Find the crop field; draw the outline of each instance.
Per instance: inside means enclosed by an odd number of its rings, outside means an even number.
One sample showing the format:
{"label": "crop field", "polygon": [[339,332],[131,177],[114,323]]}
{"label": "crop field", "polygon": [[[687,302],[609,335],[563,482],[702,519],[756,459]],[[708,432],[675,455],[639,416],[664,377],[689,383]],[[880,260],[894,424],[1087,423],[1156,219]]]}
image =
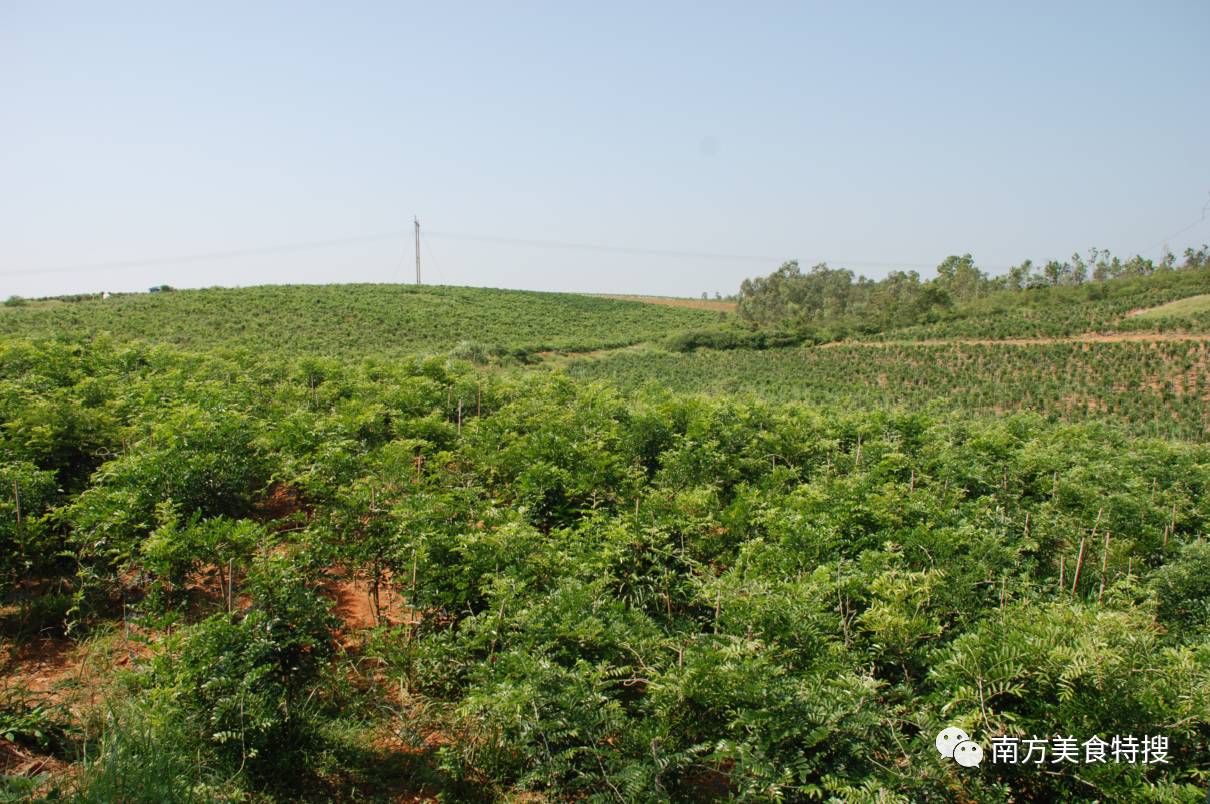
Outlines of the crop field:
{"label": "crop field", "polygon": [[[1171,301],[1175,278],[1107,285],[1089,311],[1052,303],[1086,288],[1016,296],[1036,305],[1036,328],[1017,310],[1012,340],[963,335],[953,320],[928,339],[918,326],[819,343],[821,330],[749,327],[716,310],[557,294],[378,286],[252,288],[16,302],[0,310],[0,800],[145,801],[671,801],[1204,801],[1210,739],[1210,337],[1162,323],[1110,335],[1055,335],[1115,315]],[[1164,761],[962,767],[938,756],[935,737],[953,727],[983,740],[1139,737]]]}
{"label": "crop field", "polygon": [[[981,422],[962,417],[661,395],[645,401],[541,371],[510,378],[439,358],[357,362],[227,358],[159,348],[10,341],[0,346],[1,532],[5,565],[3,745],[7,766],[43,770],[8,778],[8,794],[52,794],[90,801],[397,798],[461,800],[805,800],[893,790],[894,800],[1004,800],[1005,791],[1043,801],[1149,788],[1171,800],[1192,800],[1210,756],[1209,610],[1210,453],[1205,445],[1129,437],[1098,426],[1057,426],[1032,415]],[[1043,775],[991,764],[972,775],[935,758],[934,734],[954,724],[975,733],[1107,735],[1147,729],[1169,739],[1167,764],[1095,765]],[[1159,366],[1184,354],[1158,351],[1147,364]],[[988,362],[988,351],[972,349],[962,359]]]}
{"label": "crop field", "polygon": [[444,353],[467,341],[482,348],[524,353],[547,350],[577,351],[622,346],[717,321],[717,313],[688,308],[660,306],[580,295],[437,286],[383,285],[294,286],[190,290],[86,298],[75,302],[47,301],[0,307],[0,334],[91,337],[104,332],[123,340],[139,339],[196,349],[237,348],[293,354],[340,355]]}
{"label": "crop field", "polygon": [[1205,441],[1210,438],[1210,339],[1159,341],[1102,341],[1017,344],[953,343],[838,344],[833,346],[759,351],[699,352],[686,355],[632,351],[572,361],[566,371],[580,379],[603,380],[633,391],[652,384],[687,393],[748,394],[775,401],[803,401],[825,406],[913,409],[933,403],[944,409],[986,415],[1031,411],[1062,421],[1094,420],[1112,423],[1136,434]]}

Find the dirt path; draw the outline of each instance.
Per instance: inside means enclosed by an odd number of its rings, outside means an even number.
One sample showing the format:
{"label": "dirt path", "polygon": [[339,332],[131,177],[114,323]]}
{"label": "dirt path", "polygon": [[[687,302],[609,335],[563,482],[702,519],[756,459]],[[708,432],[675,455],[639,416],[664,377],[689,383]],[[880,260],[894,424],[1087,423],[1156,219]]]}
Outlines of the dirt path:
{"label": "dirt path", "polygon": [[637,302],[667,306],[725,312],[732,313],[736,308],[736,302],[722,300],[638,295],[616,294],[589,294],[599,298]]}
{"label": "dirt path", "polygon": [[870,341],[845,340],[822,344],[813,348],[833,348],[841,346],[926,346],[949,345],[1050,345],[1064,343],[1162,342],[1210,342],[1210,334],[1164,333],[1137,332],[1139,333],[1087,333],[1073,336],[993,339],[965,338]]}

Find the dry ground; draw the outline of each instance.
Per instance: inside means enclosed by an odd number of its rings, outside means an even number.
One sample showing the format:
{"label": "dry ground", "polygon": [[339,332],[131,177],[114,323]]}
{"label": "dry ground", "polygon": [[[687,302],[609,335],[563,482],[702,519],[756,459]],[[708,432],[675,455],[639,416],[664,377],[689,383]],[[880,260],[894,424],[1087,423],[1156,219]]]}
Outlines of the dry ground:
{"label": "dry ground", "polygon": [[736,307],[735,302],[722,300],[700,299],[673,297],[637,295],[603,294],[590,294],[602,298],[630,301],[635,301],[644,303],[733,313]]}

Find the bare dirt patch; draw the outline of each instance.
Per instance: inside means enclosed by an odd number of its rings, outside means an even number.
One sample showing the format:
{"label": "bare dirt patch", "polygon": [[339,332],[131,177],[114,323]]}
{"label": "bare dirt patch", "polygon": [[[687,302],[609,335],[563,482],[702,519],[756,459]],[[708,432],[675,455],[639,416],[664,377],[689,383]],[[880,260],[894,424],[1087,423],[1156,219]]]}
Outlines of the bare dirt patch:
{"label": "bare dirt patch", "polygon": [[676,307],[733,313],[737,307],[735,302],[723,300],[700,299],[673,297],[634,295],[592,294],[597,297],[617,300],[630,301]]}
{"label": "bare dirt patch", "polygon": [[376,599],[372,585],[368,580],[353,576],[344,567],[336,567],[329,578],[320,586],[321,592],[333,602],[332,612],[341,622],[339,640],[344,647],[348,648],[358,644],[362,632],[381,625],[411,624],[415,613],[406,605],[406,600],[396,591],[389,575],[385,573],[379,584]]}
{"label": "bare dirt patch", "polygon": [[134,632],[118,631],[79,642],[64,636],[46,636],[20,642],[0,645],[0,689],[24,694],[40,703],[63,706],[76,719],[103,699],[118,670],[132,668],[150,656],[152,649],[148,639],[142,639]]}
{"label": "bare dirt patch", "polygon": [[293,486],[283,483],[275,483],[270,488],[265,498],[258,505],[256,511],[257,517],[263,521],[280,520],[286,520],[307,511],[301,492]]}

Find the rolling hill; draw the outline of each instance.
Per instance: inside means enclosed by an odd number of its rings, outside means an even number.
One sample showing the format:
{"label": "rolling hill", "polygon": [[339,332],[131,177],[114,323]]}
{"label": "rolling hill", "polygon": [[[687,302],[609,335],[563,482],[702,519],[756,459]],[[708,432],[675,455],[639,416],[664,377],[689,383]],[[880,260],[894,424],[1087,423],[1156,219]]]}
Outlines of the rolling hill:
{"label": "rolling hill", "polygon": [[341,356],[443,353],[469,341],[472,351],[521,354],[548,350],[577,351],[624,346],[665,336],[671,332],[709,325],[719,320],[720,312],[572,294],[441,286],[348,284],[267,286],[231,289],[219,288],[116,295],[105,300],[96,295],[75,300],[50,299],[0,307],[0,334],[33,337],[68,335],[90,337],[106,332],[123,341],[142,340],[194,349],[239,348],[286,353]]}

